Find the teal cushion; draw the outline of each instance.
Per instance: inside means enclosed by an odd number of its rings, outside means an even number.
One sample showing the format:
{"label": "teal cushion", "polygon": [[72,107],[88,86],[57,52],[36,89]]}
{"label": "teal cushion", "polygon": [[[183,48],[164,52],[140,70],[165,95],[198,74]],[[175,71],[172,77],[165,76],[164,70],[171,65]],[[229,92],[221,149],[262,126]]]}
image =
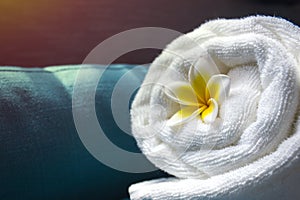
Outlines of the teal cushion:
{"label": "teal cushion", "polygon": [[[97,116],[106,135],[113,143],[123,149],[134,152],[139,152],[134,139],[120,129],[113,119],[111,108],[111,96],[115,85],[121,77],[135,66],[131,65],[112,65],[107,69],[99,65],[73,66],[64,66],[28,69],[15,67],[0,67],[0,74],[0,195],[0,199],[119,199],[128,197],[127,190],[131,183],[167,175],[160,171],[139,174],[122,172],[111,168],[101,163],[90,154],[84,146],[77,133],[72,114],[72,96],[77,73],[81,66],[85,70],[102,70],[103,74],[97,86],[95,98]],[[140,85],[148,68],[141,66],[129,75],[131,84]],[[122,89],[128,89],[126,83],[121,85]],[[90,80],[87,76],[85,86],[88,86]],[[130,126],[128,117],[128,127]]]}

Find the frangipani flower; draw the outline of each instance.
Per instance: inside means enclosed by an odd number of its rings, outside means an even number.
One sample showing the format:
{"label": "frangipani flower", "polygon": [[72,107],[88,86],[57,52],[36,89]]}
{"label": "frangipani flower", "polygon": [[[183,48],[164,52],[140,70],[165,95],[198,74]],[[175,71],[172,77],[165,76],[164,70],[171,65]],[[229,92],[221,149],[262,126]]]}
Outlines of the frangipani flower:
{"label": "frangipani flower", "polygon": [[165,94],[174,101],[181,105],[181,109],[177,112],[168,120],[167,125],[172,126],[180,125],[189,121],[197,117],[201,119],[205,123],[210,123],[214,122],[218,114],[219,107],[223,102],[229,94],[230,84],[230,80],[229,76],[222,74],[217,74],[214,70],[214,68],[210,68],[201,66],[196,67],[192,66],[189,71],[188,77],[188,81],[177,81],[172,83],[167,86],[165,90]]}

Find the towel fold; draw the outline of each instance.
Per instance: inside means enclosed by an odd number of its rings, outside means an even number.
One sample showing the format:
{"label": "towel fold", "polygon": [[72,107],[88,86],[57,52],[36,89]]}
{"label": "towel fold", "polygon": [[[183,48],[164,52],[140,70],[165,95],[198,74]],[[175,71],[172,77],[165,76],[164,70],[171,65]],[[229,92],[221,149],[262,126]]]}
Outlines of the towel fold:
{"label": "towel fold", "polygon": [[151,65],[148,73],[132,105],[131,115],[133,135],[142,151],[151,162],[161,169],[176,177],[134,184],[129,189],[131,199],[249,199],[296,199],[300,198],[297,186],[300,182],[299,168],[300,164],[300,123],[298,119],[299,95],[300,29],[286,20],[273,17],[254,16],[240,19],[220,19],[207,22],[193,31],[174,40]]}

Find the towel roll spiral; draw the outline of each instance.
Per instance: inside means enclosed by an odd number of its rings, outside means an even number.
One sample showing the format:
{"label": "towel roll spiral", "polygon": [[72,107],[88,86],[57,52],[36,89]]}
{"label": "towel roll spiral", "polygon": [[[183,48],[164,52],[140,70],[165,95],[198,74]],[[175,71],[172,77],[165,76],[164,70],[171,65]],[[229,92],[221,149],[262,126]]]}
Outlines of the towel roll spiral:
{"label": "towel roll spiral", "polygon": [[[219,199],[225,195],[241,195],[241,189],[257,187],[257,183],[265,183],[281,171],[296,162],[300,153],[300,133],[298,119],[299,93],[300,28],[285,20],[273,17],[256,16],[240,19],[221,19],[210,21],[191,32],[174,40],[151,65],[148,73],[133,103],[131,113],[133,134],[139,146],[148,159],[161,169],[173,175],[178,178],[162,179],[136,184],[130,187],[131,199],[179,199],[196,198],[200,199],[209,197]],[[191,82],[191,69],[198,66],[202,66],[206,69],[212,69],[230,78],[230,91],[222,103],[216,104],[217,113],[213,121],[208,123],[200,117],[200,112],[193,113],[194,117],[172,126],[168,123],[179,110],[182,118],[186,104],[174,101],[166,92],[171,82]],[[205,105],[206,110],[211,106]]]}

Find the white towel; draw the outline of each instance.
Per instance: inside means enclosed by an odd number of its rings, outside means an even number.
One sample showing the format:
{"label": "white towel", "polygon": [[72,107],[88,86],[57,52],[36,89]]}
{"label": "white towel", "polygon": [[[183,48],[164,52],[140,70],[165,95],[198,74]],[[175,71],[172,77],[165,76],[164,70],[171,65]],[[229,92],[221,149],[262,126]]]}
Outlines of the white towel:
{"label": "white towel", "polygon": [[[132,185],[129,189],[131,200],[146,199],[252,199],[300,199],[300,192],[298,188],[300,181],[300,123],[298,119],[299,96],[300,28],[285,20],[273,17],[253,16],[240,19],[220,19],[207,22],[191,32],[174,40],[151,65],[143,84],[133,103],[131,113],[133,134],[139,146],[148,159],[158,167],[176,177],[148,181]],[[225,74],[231,79],[230,90],[227,98],[219,105],[216,119],[208,123],[197,117],[178,125],[169,125],[170,118],[180,109],[180,105],[166,94],[168,84],[178,81],[187,82],[191,68],[199,64],[199,58],[202,65],[216,66],[220,74]]]}

